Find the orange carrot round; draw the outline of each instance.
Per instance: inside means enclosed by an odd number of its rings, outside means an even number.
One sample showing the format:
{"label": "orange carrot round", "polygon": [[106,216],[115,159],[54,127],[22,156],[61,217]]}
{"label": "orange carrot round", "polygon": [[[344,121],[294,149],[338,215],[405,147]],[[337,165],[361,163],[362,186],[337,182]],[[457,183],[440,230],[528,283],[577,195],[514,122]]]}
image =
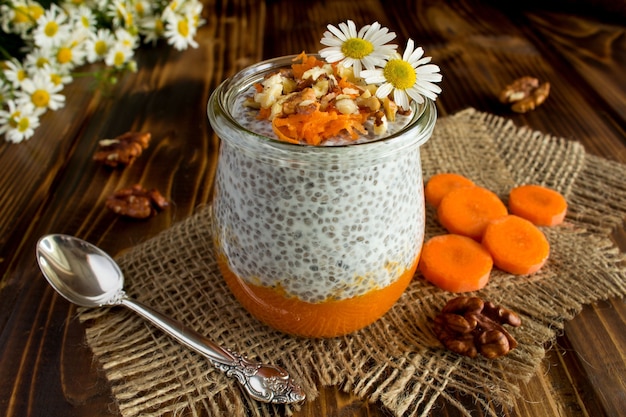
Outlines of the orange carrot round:
{"label": "orange carrot round", "polygon": [[430,177],[425,187],[425,201],[436,208],[446,194],[455,189],[463,187],[474,186],[474,182],[468,178],[459,174],[453,173],[439,173]]}
{"label": "orange carrot round", "polygon": [[455,293],[473,291],[483,288],[488,282],[493,265],[492,257],[482,245],[469,237],[453,234],[445,234],[433,237],[424,244],[420,258],[419,268],[424,278],[441,289]]}
{"label": "orange carrot round", "polygon": [[512,189],[509,195],[509,200],[508,205],[511,213],[526,219],[539,226],[554,226],[563,223],[567,210],[567,202],[564,196],[555,190],[539,185],[523,185]]}
{"label": "orange carrot round", "polygon": [[549,242],[541,230],[531,222],[516,215],[509,215],[490,222],[485,231],[482,243],[492,256],[494,264],[500,269],[513,274],[522,275],[531,274],[539,270],[545,263],[548,258],[550,250]]}
{"label": "orange carrot round", "polygon": [[497,195],[488,189],[477,186],[472,187],[464,187],[453,190],[443,197],[437,209],[437,216],[441,225],[451,233],[459,234],[470,237],[477,240],[481,239],[485,229],[490,221],[508,214],[507,208]]}

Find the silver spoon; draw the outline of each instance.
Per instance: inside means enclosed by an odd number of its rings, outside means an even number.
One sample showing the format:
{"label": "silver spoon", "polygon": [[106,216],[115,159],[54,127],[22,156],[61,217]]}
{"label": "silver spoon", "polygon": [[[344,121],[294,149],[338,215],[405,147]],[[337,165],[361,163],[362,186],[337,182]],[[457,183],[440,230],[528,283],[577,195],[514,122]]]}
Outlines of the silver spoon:
{"label": "silver spoon", "polygon": [[251,361],[241,355],[221,347],[193,330],[186,328],[172,319],[128,297],[123,290],[124,277],[117,263],[106,253],[94,245],[73,236],[54,234],[42,237],[37,244],[37,259],[41,270],[51,286],[61,295],[72,303],[85,307],[96,307],[108,305],[122,305],[137,313],[145,319],[189,348],[208,358],[212,364],[227,375],[236,378],[246,392],[253,398],[260,401],[278,404],[298,402],[304,400],[305,395],[299,386],[294,384],[288,372],[277,366],[264,364]]}

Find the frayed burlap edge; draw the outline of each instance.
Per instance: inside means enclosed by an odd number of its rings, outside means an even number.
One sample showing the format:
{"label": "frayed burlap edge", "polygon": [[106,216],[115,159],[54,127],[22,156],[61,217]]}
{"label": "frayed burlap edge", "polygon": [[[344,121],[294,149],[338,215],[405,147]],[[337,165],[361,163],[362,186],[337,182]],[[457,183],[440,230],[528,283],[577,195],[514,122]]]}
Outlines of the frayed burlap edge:
{"label": "frayed burlap edge", "polygon": [[[504,199],[510,187],[523,183],[544,183],[565,193],[571,206],[565,225],[545,230],[553,250],[548,264],[536,275],[516,278],[495,270],[488,286],[476,294],[521,313],[524,325],[513,332],[520,345],[506,357],[493,361],[460,357],[443,350],[431,331],[433,318],[452,295],[429,285],[418,275],[397,304],[381,320],[363,330],[344,337],[321,340],[303,339],[280,334],[257,322],[240,308],[219,276],[212,253],[209,208],[200,209],[198,213],[117,258],[127,278],[127,292],[229,348],[253,358],[282,365],[294,375],[311,401],[317,398],[319,385],[336,385],[359,396],[383,403],[395,416],[427,416],[435,403],[443,399],[468,416],[467,399],[483,408],[486,414],[495,415],[490,400],[509,406],[519,394],[519,383],[528,380],[536,371],[545,353],[543,348],[586,303],[626,294],[624,257],[606,236],[626,215],[625,166],[587,155],[579,144],[513,126],[508,120],[469,109],[439,121],[432,138],[423,148],[422,161],[425,179],[437,172],[458,172],[493,190]],[[265,405],[250,400],[238,390],[237,383],[214,370],[205,359],[179,345],[133,315],[120,309],[81,310],[78,317],[86,323],[87,340],[107,375],[122,416],[259,416],[292,415],[294,408]],[[427,237],[444,232],[428,211]]]}

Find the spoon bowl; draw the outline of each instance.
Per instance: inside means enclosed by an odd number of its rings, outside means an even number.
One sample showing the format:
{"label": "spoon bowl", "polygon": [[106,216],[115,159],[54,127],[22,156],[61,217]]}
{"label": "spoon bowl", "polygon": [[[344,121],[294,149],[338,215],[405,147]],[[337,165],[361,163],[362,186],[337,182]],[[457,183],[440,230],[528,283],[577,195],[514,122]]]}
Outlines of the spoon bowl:
{"label": "spoon bowl", "polygon": [[184,345],[204,356],[218,369],[227,375],[236,379],[250,396],[259,401],[278,404],[293,403],[303,401],[305,396],[301,388],[294,383],[288,372],[279,366],[254,362],[237,353],[221,347],[195,331],[184,327],[179,323],[157,311],[127,296],[123,290],[124,276],[118,265],[108,254],[92,244],[72,236],[57,234],[43,236],[37,244],[36,257],[42,273],[52,287],[62,296],[72,303],[85,307],[97,307],[107,305],[121,305],[135,312]]}
{"label": "spoon bowl", "polygon": [[63,235],[49,235],[40,239],[37,248],[37,260],[44,276],[52,287],[61,295],[69,301],[82,307],[97,307],[107,304],[123,291],[124,277],[118,265],[101,249],[84,241]]}

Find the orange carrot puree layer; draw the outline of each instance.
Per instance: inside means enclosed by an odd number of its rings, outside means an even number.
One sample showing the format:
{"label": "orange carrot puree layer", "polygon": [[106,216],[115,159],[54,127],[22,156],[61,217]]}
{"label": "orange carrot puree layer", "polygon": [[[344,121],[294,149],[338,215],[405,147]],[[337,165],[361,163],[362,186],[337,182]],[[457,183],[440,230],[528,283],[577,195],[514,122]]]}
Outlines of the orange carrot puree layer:
{"label": "orange carrot puree layer", "polygon": [[392,284],[384,288],[371,291],[363,295],[348,299],[318,303],[313,304],[299,300],[294,297],[286,297],[283,293],[270,288],[247,284],[231,271],[224,256],[220,255],[218,259],[218,266],[227,284],[234,295],[243,306],[254,316],[261,321],[276,329],[289,334],[306,337],[334,337],[350,333],[371,324],[386,313],[400,297],[410,282],[415,272],[419,259],[408,269]]}

